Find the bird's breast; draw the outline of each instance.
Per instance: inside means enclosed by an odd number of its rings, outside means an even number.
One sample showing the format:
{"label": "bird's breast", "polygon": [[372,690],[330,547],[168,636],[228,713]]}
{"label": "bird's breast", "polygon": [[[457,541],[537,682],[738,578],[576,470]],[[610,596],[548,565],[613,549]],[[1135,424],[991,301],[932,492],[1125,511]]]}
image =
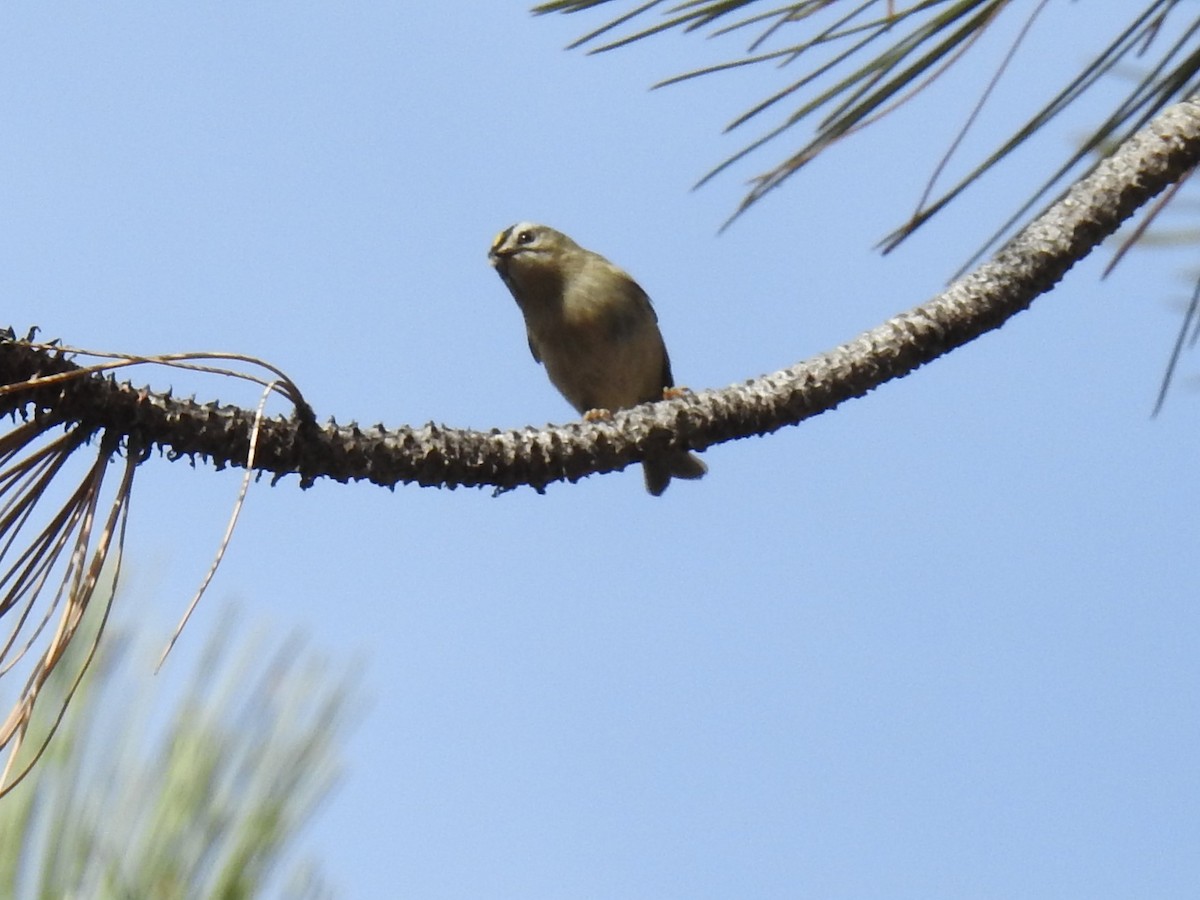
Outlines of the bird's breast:
{"label": "bird's breast", "polygon": [[591,409],[620,409],[661,398],[663,361],[662,341],[654,322],[649,322],[647,327],[614,329],[600,316],[579,315],[565,320],[557,327],[531,330],[531,338],[552,382],[572,405],[581,413]]}

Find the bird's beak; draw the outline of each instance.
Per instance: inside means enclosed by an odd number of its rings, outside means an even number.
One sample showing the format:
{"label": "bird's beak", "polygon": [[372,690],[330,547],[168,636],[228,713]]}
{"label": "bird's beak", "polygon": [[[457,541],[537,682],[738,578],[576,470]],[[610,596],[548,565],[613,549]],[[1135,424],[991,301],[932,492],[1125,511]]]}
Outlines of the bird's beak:
{"label": "bird's beak", "polygon": [[488,255],[489,261],[494,267],[498,267],[508,254],[504,253],[502,249],[503,244],[509,233],[509,228],[498,233],[493,240]]}

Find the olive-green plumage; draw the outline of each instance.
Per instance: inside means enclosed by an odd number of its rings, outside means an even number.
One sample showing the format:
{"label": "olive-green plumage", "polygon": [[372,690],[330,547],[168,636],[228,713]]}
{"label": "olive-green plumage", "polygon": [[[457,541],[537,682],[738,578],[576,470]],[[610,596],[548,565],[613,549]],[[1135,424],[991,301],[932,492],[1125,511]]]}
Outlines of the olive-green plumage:
{"label": "olive-green plumage", "polygon": [[[581,247],[564,234],[546,226],[523,222],[502,231],[494,241],[488,257],[512,294],[524,316],[530,350],[537,361],[543,364],[552,383],[581,415],[594,411],[623,409],[662,399],[664,389],[674,386],[669,359],[649,297],[629,275],[598,254]],[[647,491],[657,496],[666,489],[672,477],[694,479],[702,477],[708,469],[694,454],[681,451],[668,457],[643,461]]]}

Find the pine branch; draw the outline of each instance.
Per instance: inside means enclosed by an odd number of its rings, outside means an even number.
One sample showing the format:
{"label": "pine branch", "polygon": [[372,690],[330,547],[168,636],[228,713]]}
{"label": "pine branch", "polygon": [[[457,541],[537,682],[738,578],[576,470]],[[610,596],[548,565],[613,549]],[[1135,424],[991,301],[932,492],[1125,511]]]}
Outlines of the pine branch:
{"label": "pine branch", "polygon": [[[526,484],[540,490],[550,483],[619,469],[677,445],[699,450],[731,440],[770,433],[826,411],[917,368],[999,326],[1043,294],[1140,207],[1200,162],[1200,95],[1167,108],[1005,246],[995,257],[936,297],[833,350],[798,365],[748,382],[616,413],[611,420],[505,432],[480,432],[433,425],[397,428],[318,425],[306,415],[264,421],[259,436],[254,468],[277,478],[296,473],[304,487],[323,476],[340,481],[363,480],[390,487],[402,483],[449,487],[490,485],[502,490]],[[161,447],[170,457],[201,456],[218,466],[245,466],[255,411],[178,399],[92,375],[39,387],[35,379],[78,368],[68,358],[17,340],[0,341],[0,383],[18,387],[0,395],[0,413],[32,415],[42,424],[74,424],[93,433],[121,434],[132,448]]]}

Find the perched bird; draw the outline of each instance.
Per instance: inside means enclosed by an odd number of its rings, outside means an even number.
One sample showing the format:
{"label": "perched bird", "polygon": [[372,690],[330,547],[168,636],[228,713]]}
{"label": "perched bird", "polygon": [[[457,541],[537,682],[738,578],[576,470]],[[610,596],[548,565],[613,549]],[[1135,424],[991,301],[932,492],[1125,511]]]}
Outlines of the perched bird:
{"label": "perched bird", "polygon": [[[585,418],[601,418],[611,411],[661,399],[674,384],[668,356],[649,297],[628,274],[597,253],[582,248],[566,235],[544,225],[522,222],[503,230],[494,240],[488,257],[521,309],[526,325],[529,346],[535,360],[543,364],[552,383]],[[647,458],[643,464],[646,488],[654,496],[662,495],[673,477],[698,480],[708,469],[697,456],[681,450],[665,457]]]}

